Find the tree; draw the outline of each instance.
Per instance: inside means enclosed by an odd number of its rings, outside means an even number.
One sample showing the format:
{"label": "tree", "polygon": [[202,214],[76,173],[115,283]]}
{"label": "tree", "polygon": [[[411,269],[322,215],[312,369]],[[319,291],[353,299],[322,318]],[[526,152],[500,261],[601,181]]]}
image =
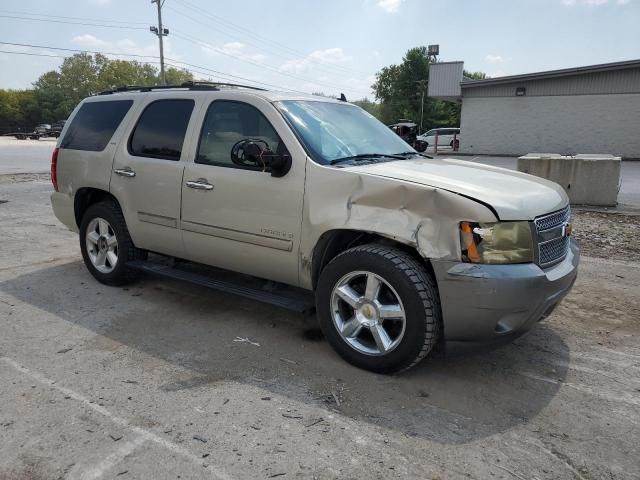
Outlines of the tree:
{"label": "tree", "polygon": [[381,108],[380,110],[381,104],[370,101],[367,97],[361,100],[357,100],[352,103],[362,108],[369,113],[379,119],[381,118]]}
{"label": "tree", "polygon": [[[185,69],[178,69],[173,67],[169,67],[165,69],[165,74],[166,80],[168,85],[179,85],[188,81],[193,81],[194,79],[192,73]],[[156,77],[155,84],[161,84],[160,78],[157,74]]]}
{"label": "tree", "polygon": [[466,80],[482,80],[487,78],[487,77],[486,73],[477,71],[478,72],[472,72],[464,70],[463,73],[463,78]]}
{"label": "tree", "polygon": [[[421,109],[422,91],[421,84],[427,86],[430,58],[427,54],[427,48],[423,46],[410,49],[405,55],[401,64],[385,67],[376,74],[376,82],[372,85],[376,98],[381,101],[381,120],[386,123],[392,123],[401,118],[410,119],[419,122]],[[431,104],[435,101],[425,96],[424,100],[425,124],[428,125],[427,119]]]}
{"label": "tree", "polygon": [[[448,102],[424,96],[424,102],[422,106],[422,93],[427,90],[431,58],[427,53],[427,48],[423,46],[413,48],[408,50],[399,65],[391,65],[383,68],[376,75],[376,80],[372,87],[376,98],[380,103],[377,109],[379,119],[388,124],[393,123],[400,119],[410,119],[420,124],[421,108],[424,107],[423,120],[423,130],[437,127],[458,126],[460,121],[460,104],[456,102]],[[484,74],[480,72],[464,73],[478,79],[484,78]]]}
{"label": "tree", "polygon": [[111,60],[103,66],[98,75],[98,90],[102,91],[128,85],[143,86],[153,85],[158,83],[158,73],[156,68],[149,64],[142,63],[135,61]]}
{"label": "tree", "polygon": [[33,123],[37,122],[37,116],[34,117],[34,90],[0,90],[0,133],[6,133],[20,129],[27,129]]}

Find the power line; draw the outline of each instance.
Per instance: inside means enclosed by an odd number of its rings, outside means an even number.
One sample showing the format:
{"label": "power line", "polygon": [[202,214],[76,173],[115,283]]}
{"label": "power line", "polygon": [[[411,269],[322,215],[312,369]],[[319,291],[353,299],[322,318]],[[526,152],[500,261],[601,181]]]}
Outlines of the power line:
{"label": "power line", "polygon": [[[262,43],[257,47],[264,49],[264,43],[266,42],[276,46],[279,50],[287,51],[295,56],[299,56],[306,57],[306,54],[298,50],[294,49],[283,43],[270,39],[251,30],[234,23],[227,19],[209,12],[193,5],[192,3],[186,0],[176,0],[186,8],[194,12],[209,18],[218,23],[221,27],[237,31],[243,35],[242,39],[246,41],[246,35],[255,38]],[[326,70],[332,69],[337,70],[341,70],[348,73],[367,74],[367,73],[350,68],[334,65],[329,65],[315,64]],[[278,55],[282,58],[288,58],[279,53]],[[180,12],[172,8],[175,11]],[[246,42],[250,44],[251,42]]]}
{"label": "power line", "polygon": [[17,11],[9,10],[0,10],[0,13],[15,15],[24,15],[49,18],[49,17],[65,19],[70,20],[85,20],[100,23],[104,22],[111,23],[133,24],[140,25],[147,25],[147,22],[136,22],[119,20],[107,19],[99,19],[84,17],[79,17],[58,15],[48,14],[50,13],[43,14],[28,12]]}
{"label": "power line", "polygon": [[111,28],[125,29],[136,30],[147,30],[142,27],[127,26],[121,25],[110,25],[99,23],[88,23],[69,21],[63,20],[47,19],[31,18],[22,16],[6,15],[0,15],[0,18],[8,18],[20,20],[34,21],[50,23],[70,24],[75,25],[89,26]]}
{"label": "power line", "polygon": [[[36,48],[77,53],[87,53],[107,55],[120,55],[139,58],[151,58],[157,61],[151,61],[145,60],[146,63],[158,63],[159,56],[130,54],[124,54],[120,53],[73,49],[58,47],[46,46],[42,45],[0,41],[0,45],[6,45],[23,47]],[[176,64],[180,64],[199,69],[222,76],[230,78],[238,79],[271,87],[281,90],[287,90],[299,93],[306,93],[290,89],[286,89],[280,86],[236,75],[230,74],[199,65],[193,64],[170,58],[165,59]],[[29,52],[7,52],[5,53],[28,54],[40,56],[55,56],[53,55],[38,54]],[[179,68],[185,68],[178,65],[170,65]],[[66,58],[64,57],[56,56],[59,58]],[[202,72],[199,73],[207,74]]]}
{"label": "power line", "polygon": [[[294,79],[318,84],[318,85],[336,89],[348,91],[356,93],[362,93],[355,90],[341,86],[327,83],[307,78],[301,77],[284,72],[281,71],[277,68],[267,64],[257,63],[238,55],[233,54],[220,49],[214,49],[216,52],[221,54],[244,62],[255,66],[273,71],[277,74],[289,77]],[[211,47],[208,43],[193,37],[189,38],[189,37],[174,31],[174,36],[202,46],[207,46]]]}
{"label": "power line", "polygon": [[131,54],[114,52],[109,52],[95,51],[84,49],[73,49],[40,45],[19,43],[11,42],[6,42],[0,41],[0,44],[6,45],[35,48],[39,48],[51,50],[55,50],[72,52],[77,53],[89,53],[107,55],[122,56],[142,58],[153,58],[158,59],[158,56],[146,55]]}
{"label": "power line", "polygon": [[[167,8],[176,13],[198,24],[211,29],[211,26],[192,16],[168,6]],[[274,50],[266,49],[263,44],[255,43],[245,38],[248,34],[243,33],[242,42],[256,47],[260,50],[267,52],[273,55]],[[333,72],[328,69],[329,65],[320,64],[314,63],[315,66],[333,75],[344,75],[346,74],[353,75],[348,72]],[[290,61],[290,58],[280,53],[275,53],[275,56]],[[313,63],[312,60],[303,54],[301,54],[303,58],[302,59]],[[298,57],[292,60],[300,60]],[[331,88],[343,88],[334,86]],[[237,40],[237,37],[231,37]],[[207,15],[204,12],[203,15]]]}
{"label": "power line", "polygon": [[[277,85],[255,80],[249,78],[222,72],[206,67],[185,62],[179,60],[173,59],[167,57],[166,60],[198,69],[204,70],[207,72],[214,73],[222,76],[229,77],[263,85],[275,88],[279,90],[284,90],[296,93],[308,94],[306,92],[285,88]],[[206,74],[207,73],[199,72],[198,73]],[[176,65],[172,65],[175,67]]]}
{"label": "power line", "polygon": [[19,52],[3,50],[0,50],[0,53],[12,54],[21,55],[35,56],[46,57],[61,58],[65,58],[64,56],[49,54],[45,54],[30,52]]}
{"label": "power line", "polygon": [[[227,52],[220,49],[215,49],[218,53],[244,62],[263,69],[268,69],[282,76],[286,76],[298,80],[316,84],[320,86],[359,94],[363,92],[342,85],[338,85],[298,76],[282,71],[277,68],[267,64],[257,63],[238,55]],[[34,18],[12,15],[4,15],[0,14],[0,18],[9,18],[21,20],[32,21],[102,27],[105,28],[112,28],[138,30],[147,30],[143,27],[113,25],[102,23],[91,23],[62,20]],[[190,42],[201,45],[209,46],[208,43],[196,38],[185,35],[176,34],[176,36]],[[152,57],[147,55],[138,55],[113,52],[102,52],[94,51],[93,53],[147,58]],[[159,33],[153,32],[158,35],[162,45],[162,36],[168,34],[168,30],[164,28],[160,30],[153,26]],[[60,18],[81,19],[94,20],[83,17],[69,17],[54,15],[54,17]],[[160,60],[162,79],[163,61],[163,50],[161,45]],[[183,15],[198,23],[205,24],[190,16],[178,11],[178,13]],[[59,49],[60,50],[79,52],[90,52],[89,50]],[[40,14],[28,14],[32,16],[36,15],[45,16]],[[161,6],[161,2],[157,0],[159,7]],[[54,48],[52,47],[39,47],[42,48]],[[130,23],[128,22],[123,22],[117,21],[121,23]],[[129,22],[138,24],[140,22]]]}

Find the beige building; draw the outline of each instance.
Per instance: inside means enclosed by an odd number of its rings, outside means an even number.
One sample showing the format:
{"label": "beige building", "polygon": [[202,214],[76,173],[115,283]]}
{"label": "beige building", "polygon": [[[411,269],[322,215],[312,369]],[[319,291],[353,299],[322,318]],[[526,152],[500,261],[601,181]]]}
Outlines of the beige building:
{"label": "beige building", "polygon": [[565,154],[586,153],[602,153],[618,155],[624,158],[640,158],[640,60],[613,63],[479,80],[463,79],[463,62],[443,62],[431,66],[429,85],[429,96],[462,103],[460,152],[469,154],[520,155],[532,152],[548,152]]}

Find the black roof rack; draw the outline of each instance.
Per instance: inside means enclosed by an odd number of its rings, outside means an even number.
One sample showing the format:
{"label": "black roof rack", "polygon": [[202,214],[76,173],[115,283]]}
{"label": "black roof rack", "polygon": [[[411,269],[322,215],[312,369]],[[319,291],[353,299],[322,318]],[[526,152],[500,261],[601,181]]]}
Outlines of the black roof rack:
{"label": "black roof rack", "polygon": [[165,85],[143,86],[130,85],[100,92],[97,95],[107,95],[122,92],[148,92],[158,90],[175,89],[204,90],[215,91],[220,90],[219,87],[230,87],[252,89],[250,90],[266,91],[266,89],[240,84],[215,82],[197,81],[189,81],[178,85]]}

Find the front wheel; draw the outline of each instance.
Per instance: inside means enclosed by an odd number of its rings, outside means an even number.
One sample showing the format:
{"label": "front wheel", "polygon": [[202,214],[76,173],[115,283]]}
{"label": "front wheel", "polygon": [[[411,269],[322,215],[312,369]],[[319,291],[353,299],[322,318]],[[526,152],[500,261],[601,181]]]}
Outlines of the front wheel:
{"label": "front wheel", "polygon": [[440,309],[437,291],[433,280],[421,264],[405,252],[397,249],[375,244],[353,247],[334,258],[321,273],[316,294],[317,312],[323,332],[334,349],[347,361],[361,368],[381,373],[393,373],[405,370],[415,365],[431,351],[437,343],[440,327]]}
{"label": "front wheel", "polygon": [[84,215],[80,227],[80,246],[85,265],[93,276],[102,283],[109,285],[123,285],[133,282],[138,276],[136,271],[127,266],[127,262],[146,258],[146,252],[136,248],[130,236],[122,213],[118,205],[112,201],[104,201],[90,206]]}

